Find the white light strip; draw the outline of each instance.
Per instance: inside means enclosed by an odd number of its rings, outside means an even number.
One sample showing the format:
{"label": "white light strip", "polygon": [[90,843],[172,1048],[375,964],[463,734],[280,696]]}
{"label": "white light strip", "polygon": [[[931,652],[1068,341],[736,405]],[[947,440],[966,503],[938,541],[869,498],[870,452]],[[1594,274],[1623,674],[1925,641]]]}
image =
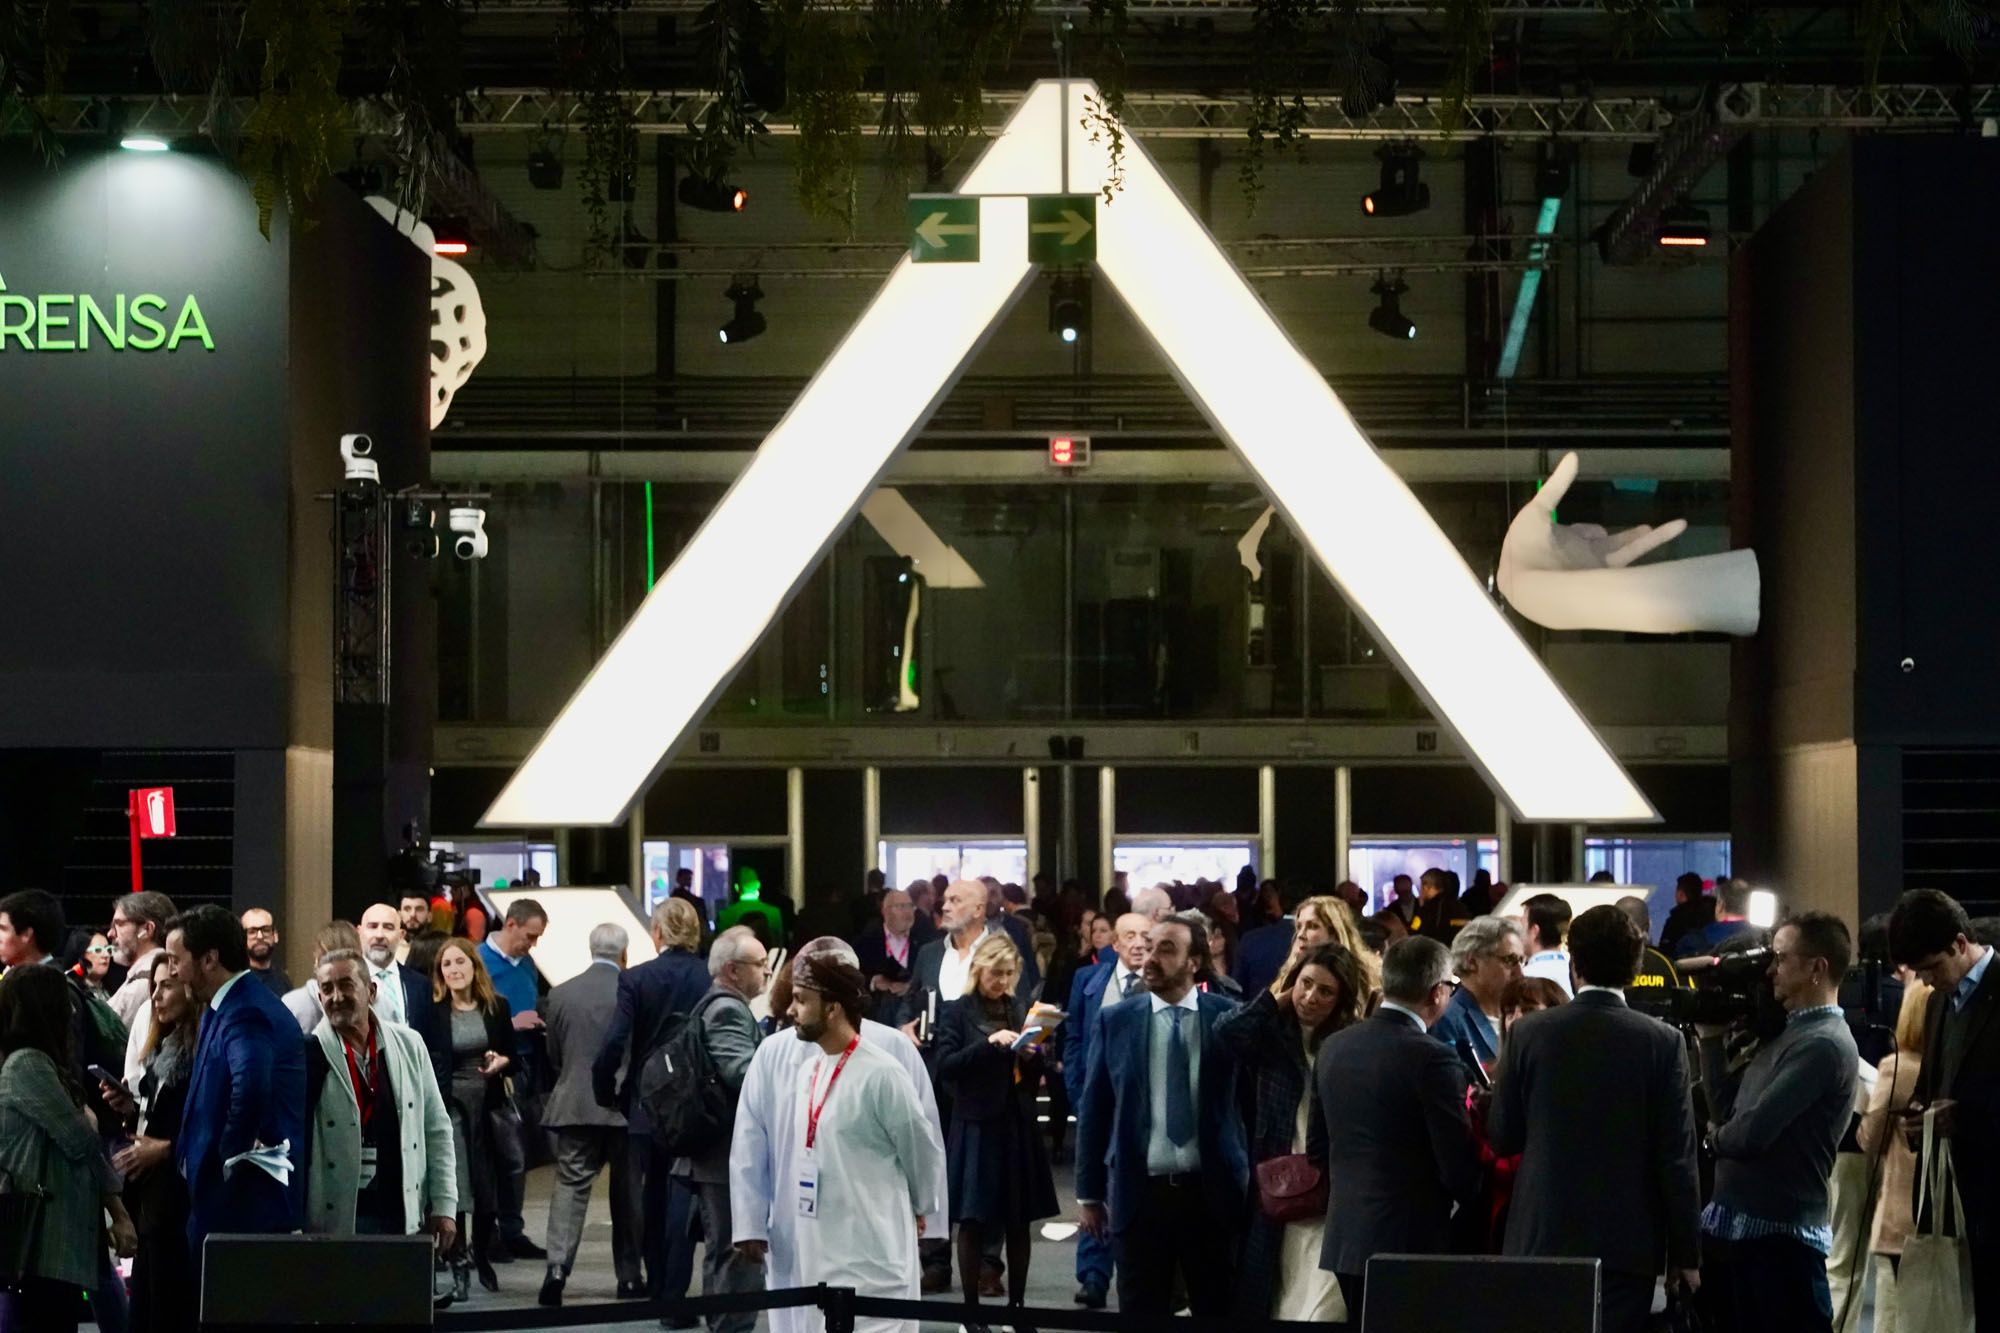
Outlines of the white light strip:
{"label": "white light strip", "polygon": [[912,559],[926,586],[933,589],[982,589],[986,585],[964,557],[938,534],[898,489],[883,486],[872,493],[862,508],[862,515],[896,554]]}
{"label": "white light strip", "polygon": [[[615,824],[763,634],[909,438],[919,429],[982,339],[1032,276],[1026,256],[1026,202],[1020,198],[985,198],[981,206],[981,261],[974,263],[899,264],[863,316],[830,357],[524,762],[481,821],[482,827],[571,827]],[[1056,156],[1060,93],[1052,84],[1031,96],[973,173],[1041,176],[1039,159]]]}
{"label": "white light strip", "polygon": [[[1140,143],[1125,139],[1122,189],[1098,211],[1098,267],[1161,349],[1190,394],[1241,456],[1359,613],[1521,820],[1573,822],[1652,821],[1654,809],[1504,618],[1425,508],[1376,453],[1319,371],[1296,347],[1163,176]],[[1108,169],[1108,146],[1093,140],[1090,126],[1070,124],[1070,187],[1082,193],[1098,189]]]}
{"label": "white light strip", "polygon": [[[1515,375],[1543,272],[1542,267],[1531,267],[1522,273],[1515,303],[1497,367],[1497,379],[1511,379]],[[1549,246],[1545,238],[1553,234],[1561,209],[1560,196],[1543,198],[1535,230],[1536,239],[1529,244],[1528,257],[1532,264],[1539,265],[1546,258]]]}

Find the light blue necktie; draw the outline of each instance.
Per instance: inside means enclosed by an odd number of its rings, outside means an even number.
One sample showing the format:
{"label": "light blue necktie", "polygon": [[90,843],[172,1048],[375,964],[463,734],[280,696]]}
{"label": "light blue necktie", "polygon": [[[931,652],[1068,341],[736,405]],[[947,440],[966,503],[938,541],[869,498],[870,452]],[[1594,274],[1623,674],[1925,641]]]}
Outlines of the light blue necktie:
{"label": "light blue necktie", "polygon": [[1167,1057],[1166,1131],[1168,1139],[1177,1147],[1185,1146],[1195,1137],[1196,1120],[1191,1087],[1191,1063],[1182,1023],[1186,1011],[1178,1007],[1168,1009],[1172,1022]]}

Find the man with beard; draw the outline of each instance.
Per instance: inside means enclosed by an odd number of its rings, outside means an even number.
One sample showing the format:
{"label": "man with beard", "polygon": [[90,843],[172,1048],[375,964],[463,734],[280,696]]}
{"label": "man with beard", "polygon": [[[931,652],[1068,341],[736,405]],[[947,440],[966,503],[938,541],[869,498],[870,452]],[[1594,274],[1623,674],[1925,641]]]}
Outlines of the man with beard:
{"label": "man with beard", "polygon": [[279,936],[272,914],[263,908],[252,908],[243,913],[240,920],[247,941],[249,969],[254,979],[263,984],[274,996],[282,998],[293,986],[282,968],[275,962]]}
{"label": "man with beard", "polygon": [[455,1236],[458,1191],[452,1127],[424,1044],[410,1028],[382,1023],[371,1010],[374,987],[361,957],[343,949],[323,955],[315,972],[318,992],[326,1020],[307,1041],[307,1183],[306,1232],[324,1235],[400,1235],[430,1229],[441,1249],[449,1249]]}
{"label": "man with beard", "polygon": [[405,891],[399,896],[397,909],[403,937],[395,952],[398,962],[407,960],[411,943],[428,935],[444,935],[434,924],[430,899],[422,892]]}
{"label": "man with beard", "polygon": [[431,1039],[429,1017],[433,1006],[431,982],[397,960],[398,949],[404,940],[400,911],[383,902],[369,906],[362,915],[359,934],[373,991],[372,1010],[382,1022],[413,1027],[427,1042]]}
{"label": "man with beard", "polygon": [[[780,1035],[760,1044],[742,1084],[732,1138],[729,1163],[732,1239],[747,1257],[766,1259],[766,1285],[773,1290],[806,1285],[798,1233],[805,1225],[796,1203],[796,1171],[803,1154],[803,1140],[793,1125],[795,1094],[804,1069],[822,1054],[817,1044]],[[865,1019],[858,1025],[861,1045],[884,1054],[899,1067],[920,1107],[929,1136],[941,1146],[942,1133],[931,1081],[915,1045],[895,1028]],[[777,973],[770,986],[770,1010],[782,1025],[791,1022],[794,969],[824,954],[859,970],[854,951],[846,942],[829,935],[802,945],[794,968]],[[925,1235],[943,1238],[947,1230],[945,1162],[941,1149],[935,1154],[929,1191],[935,1205],[923,1217]],[[817,1316],[810,1310],[791,1308],[766,1312],[772,1333],[808,1333],[819,1328]]]}

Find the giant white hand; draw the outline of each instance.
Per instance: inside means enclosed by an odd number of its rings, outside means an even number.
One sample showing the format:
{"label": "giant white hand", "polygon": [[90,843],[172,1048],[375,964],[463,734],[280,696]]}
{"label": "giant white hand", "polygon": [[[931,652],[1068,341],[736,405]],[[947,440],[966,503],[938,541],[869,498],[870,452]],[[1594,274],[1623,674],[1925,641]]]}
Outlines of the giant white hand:
{"label": "giant white hand", "polygon": [[1700,631],[1753,635],[1759,620],[1760,579],[1755,554],[1749,549],[1636,566],[1634,562],[1683,534],[1688,524],[1681,518],[1656,528],[1646,524],[1614,534],[1593,524],[1561,525],[1553,514],[1578,473],[1577,455],[1566,453],[1545,485],[1513,519],[1502,548],[1497,581],[1503,597],[1526,618],[1551,629],[1594,629],[1665,634]]}

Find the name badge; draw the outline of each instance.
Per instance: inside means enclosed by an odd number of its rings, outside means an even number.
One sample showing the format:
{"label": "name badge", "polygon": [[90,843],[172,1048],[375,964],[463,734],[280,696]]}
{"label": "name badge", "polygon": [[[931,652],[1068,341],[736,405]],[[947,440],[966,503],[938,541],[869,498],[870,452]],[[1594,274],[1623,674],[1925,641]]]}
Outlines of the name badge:
{"label": "name badge", "polygon": [[376,1175],[378,1162],[377,1146],[364,1144],[362,1148],[358,1184],[358,1188],[365,1189],[371,1185]]}
{"label": "name badge", "polygon": [[819,1168],[814,1154],[802,1154],[797,1170],[797,1207],[799,1216],[806,1219],[817,1219]]}

